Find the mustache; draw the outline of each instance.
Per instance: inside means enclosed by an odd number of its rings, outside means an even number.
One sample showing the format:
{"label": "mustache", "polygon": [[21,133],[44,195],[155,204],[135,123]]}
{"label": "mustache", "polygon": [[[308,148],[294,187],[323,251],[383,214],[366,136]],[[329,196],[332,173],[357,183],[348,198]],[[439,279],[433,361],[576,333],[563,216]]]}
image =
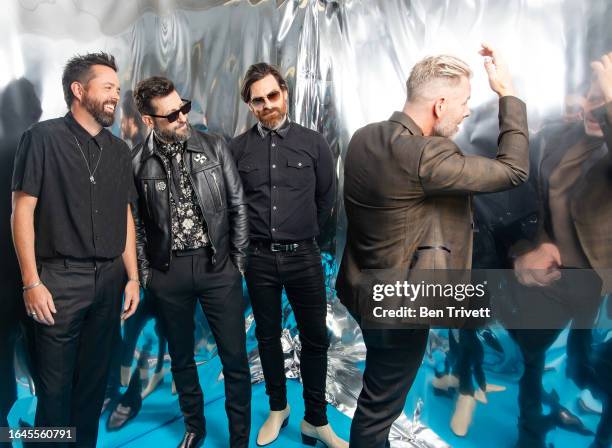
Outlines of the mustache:
{"label": "mustache", "polygon": [[276,107],[273,108],[265,109],[261,112],[262,117],[263,116],[265,116],[270,115],[274,113],[282,114],[282,110],[280,108]]}

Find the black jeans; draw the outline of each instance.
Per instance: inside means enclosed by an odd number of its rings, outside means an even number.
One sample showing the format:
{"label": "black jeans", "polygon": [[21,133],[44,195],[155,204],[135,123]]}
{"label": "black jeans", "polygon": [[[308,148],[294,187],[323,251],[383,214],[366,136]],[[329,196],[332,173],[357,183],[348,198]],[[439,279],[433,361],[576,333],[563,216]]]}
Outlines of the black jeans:
{"label": "black jeans", "polygon": [[185,421],[187,431],[201,434],[205,433],[205,425],[203,396],[194,359],[194,325],[195,305],[199,302],[208,321],[216,342],[225,381],[226,410],[229,422],[230,442],[231,447],[247,447],[249,438],[251,390],[250,373],[246,351],[245,319],[241,276],[228,257],[212,266],[210,250],[202,249],[191,256],[173,256],[168,271],[153,270],[149,288],[164,334],[167,338],[173,376],[179,397],[179,402]]}
{"label": "black jeans", "polygon": [[271,252],[269,244],[253,242],[250,248],[246,279],[256,325],[256,335],[270,407],[274,411],[282,410],[287,406],[284,358],[281,343],[282,319],[281,296],[284,288],[295,316],[301,342],[300,367],[305,405],[305,420],[315,426],[327,425],[325,392],[329,338],[326,325],[327,306],[325,284],[320,252],[317,243],[312,239],[300,243],[295,252]]}
{"label": "black jeans", "polygon": [[429,330],[425,329],[362,329],[363,337],[367,350],[365,368],[363,376],[363,387],[359,396],[350,431],[350,448],[380,448],[389,446],[388,438],[391,426],[403,410],[407,396],[422,361],[427,342]]}
{"label": "black jeans", "polygon": [[[35,421],[35,426],[76,426],[76,447],[92,447],[96,445],[99,419],[108,375],[114,331],[119,323],[123,291],[126,281],[125,270],[121,256],[109,261],[72,261],[56,259],[41,262],[39,268],[40,278],[52,295],[57,312],[54,316],[55,324],[51,326],[34,323],[33,357],[36,368],[36,391],[38,398]],[[61,445],[49,444],[55,448]]]}

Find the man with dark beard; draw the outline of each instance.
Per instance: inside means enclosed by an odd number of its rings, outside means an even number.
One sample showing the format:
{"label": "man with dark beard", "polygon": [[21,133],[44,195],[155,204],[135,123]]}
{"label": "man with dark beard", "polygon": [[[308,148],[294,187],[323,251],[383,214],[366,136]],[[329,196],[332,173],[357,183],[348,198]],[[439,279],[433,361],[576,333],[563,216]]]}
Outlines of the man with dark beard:
{"label": "man with dark beard", "polygon": [[202,445],[206,434],[202,393],[194,360],[194,317],[196,302],[200,303],[214,336],[223,370],[231,447],[247,447],[249,438],[251,389],[246,347],[244,308],[242,297],[242,279],[248,242],[248,222],[241,181],[232,158],[223,139],[208,133],[204,134],[191,129],[187,116],[191,108],[191,102],[180,98],[172,82],[164,77],[151,77],[138,83],[134,95],[136,104],[144,122],[151,131],[143,143],[134,149],[133,172],[139,194],[136,218],[138,261],[141,278],[161,322],[163,331],[167,338],[172,371],[185,421],[186,431],[179,447],[197,447]]}
{"label": "man with dark beard", "polygon": [[389,120],[370,124],[356,131],[348,146],[345,162],[344,195],[347,218],[347,240],[336,284],[338,297],[361,326],[367,351],[363,385],[351,427],[350,447],[381,448],[387,446],[390,427],[403,410],[406,398],[422,360],[428,336],[427,328],[372,328],[367,326],[372,295],[364,292],[368,272],[390,270],[407,277],[416,270],[467,270],[471,268],[472,248],[472,223],[471,194],[479,192],[492,192],[511,188],[525,182],[529,171],[527,124],[525,104],[515,96],[509,71],[490,47],[484,45],[481,51],[492,90],[499,96],[500,130],[497,158],[493,159],[465,155],[450,138],[469,114],[470,81],[471,71],[463,61],[451,56],[442,55],[423,59],[414,66],[407,82],[407,98],[402,111],[393,113]]}
{"label": "man with dark beard", "polygon": [[265,63],[257,63],[248,68],[241,89],[241,97],[258,121],[250,130],[232,140],[230,147],[235,157],[244,186],[249,208],[250,247],[246,280],[256,324],[256,334],[271,414],[258,432],[257,445],[271,444],[278,436],[280,429],[286,426],[290,411],[287,403],[284,358],[281,345],[282,317],[281,297],[284,288],[296,318],[301,344],[300,370],[304,387],[305,417],[301,424],[303,442],[312,445],[318,440],[333,448],[349,446],[346,442],[337,437],[327,421],[325,395],[328,340],[326,323],[327,303],[320,251],[315,238],[331,214],[336,194],[334,164],[328,144],[320,134],[290,121],[287,112],[288,90],[286,82],[276,68]]}
{"label": "man with dark beard", "polygon": [[[76,427],[76,443],[80,446],[95,447],[100,411],[104,396],[114,332],[120,318],[125,319],[133,314],[139,301],[139,284],[136,256],[134,224],[129,204],[136,196],[130,170],[129,148],[104,128],[112,125],[119,96],[119,83],[114,57],[103,52],[74,57],[66,64],[62,79],[65,100],[70,110],[64,117],[45,121],[34,125],[23,134],[16,155],[12,185],[13,195],[12,227],[14,243],[21,271],[26,312],[34,321],[34,352],[35,380],[38,399],[35,422],[36,427]],[[121,302],[123,291],[125,295],[122,315]]]}

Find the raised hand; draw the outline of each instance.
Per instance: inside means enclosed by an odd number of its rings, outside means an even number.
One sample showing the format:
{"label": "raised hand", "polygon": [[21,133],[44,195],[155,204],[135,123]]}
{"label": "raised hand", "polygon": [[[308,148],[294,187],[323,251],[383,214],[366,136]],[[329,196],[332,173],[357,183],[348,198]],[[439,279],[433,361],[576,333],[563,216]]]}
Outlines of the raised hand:
{"label": "raised hand", "polygon": [[591,62],[591,67],[596,78],[596,81],[599,85],[603,93],[605,101],[608,102],[612,101],[612,52],[605,54],[599,59]]}
{"label": "raised hand", "polygon": [[515,95],[515,93],[510,73],[503,59],[496,50],[493,49],[489,44],[483,43],[479,54],[484,56],[484,65],[488,78],[491,89],[500,96]]}

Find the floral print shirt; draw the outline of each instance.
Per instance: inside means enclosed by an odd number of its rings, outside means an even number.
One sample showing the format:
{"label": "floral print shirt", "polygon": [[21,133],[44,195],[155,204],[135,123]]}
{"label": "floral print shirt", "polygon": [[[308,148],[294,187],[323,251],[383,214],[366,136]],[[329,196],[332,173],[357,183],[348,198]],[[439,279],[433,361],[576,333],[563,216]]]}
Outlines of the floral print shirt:
{"label": "floral print shirt", "polygon": [[176,188],[170,187],[171,218],[172,236],[172,250],[185,250],[201,248],[210,245],[210,241],[200,206],[183,159],[185,143],[162,143],[158,141],[157,148],[167,171],[170,175],[170,182],[174,182],[172,164],[171,158],[175,158],[180,172],[179,181],[175,186],[181,190],[175,195]]}

